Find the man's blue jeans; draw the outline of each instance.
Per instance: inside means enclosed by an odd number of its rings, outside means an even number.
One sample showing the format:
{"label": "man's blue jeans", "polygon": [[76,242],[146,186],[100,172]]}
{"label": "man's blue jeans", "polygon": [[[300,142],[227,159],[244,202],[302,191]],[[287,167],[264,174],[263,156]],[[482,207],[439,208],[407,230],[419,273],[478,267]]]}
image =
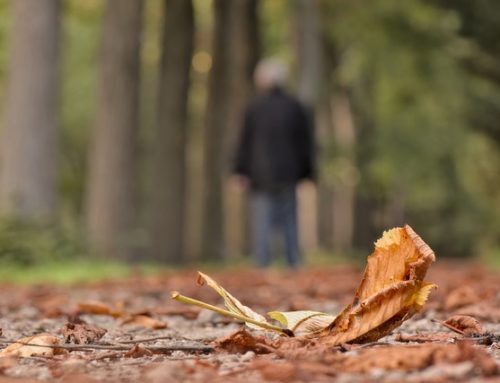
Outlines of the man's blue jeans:
{"label": "man's blue jeans", "polygon": [[286,259],[289,266],[295,268],[299,266],[300,262],[297,222],[297,203],[295,186],[291,186],[274,192],[253,191],[251,195],[251,204],[252,234],[253,240],[252,246],[256,264],[260,267],[268,267],[272,262],[272,258],[271,254],[272,248],[273,229],[279,229],[284,238]]}

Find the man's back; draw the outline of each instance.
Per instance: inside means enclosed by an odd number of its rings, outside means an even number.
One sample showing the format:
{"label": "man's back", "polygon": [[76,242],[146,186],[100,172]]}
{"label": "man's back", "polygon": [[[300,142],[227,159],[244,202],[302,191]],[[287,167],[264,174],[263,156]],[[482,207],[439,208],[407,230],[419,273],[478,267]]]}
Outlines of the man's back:
{"label": "man's back", "polygon": [[312,177],[312,158],[313,154],[312,131],[306,111],[298,101],[278,88],[274,88],[256,98],[248,108],[245,117],[244,126],[239,149],[237,153],[236,172],[248,177],[253,189],[268,190],[278,190],[284,187],[295,185],[299,180]]}

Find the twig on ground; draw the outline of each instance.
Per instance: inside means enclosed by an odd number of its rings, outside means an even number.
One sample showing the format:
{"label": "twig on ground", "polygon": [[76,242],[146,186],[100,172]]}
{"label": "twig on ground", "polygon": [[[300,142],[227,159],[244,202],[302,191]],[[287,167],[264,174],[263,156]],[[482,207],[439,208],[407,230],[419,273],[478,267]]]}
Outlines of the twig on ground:
{"label": "twig on ground", "polygon": [[[11,344],[20,344],[26,346],[41,347],[57,349],[63,349],[71,351],[86,351],[101,350],[124,351],[128,351],[131,346],[117,345],[89,344],[81,345],[46,345],[27,343],[16,341],[2,341],[0,344],[6,345]],[[213,347],[207,346],[150,346],[145,348],[154,353],[163,353],[176,351],[209,353],[213,351]],[[142,343],[137,341],[131,345],[136,345]]]}
{"label": "twig on ground", "polygon": [[435,319],[431,319],[431,321],[439,324],[461,335],[465,335],[464,331],[461,330],[443,321],[442,321]]}
{"label": "twig on ground", "polygon": [[127,340],[121,341],[117,341],[118,343],[123,344],[131,344],[146,343],[155,341],[160,340],[169,340],[173,338],[172,336],[159,336],[157,337],[145,338],[139,339]]}

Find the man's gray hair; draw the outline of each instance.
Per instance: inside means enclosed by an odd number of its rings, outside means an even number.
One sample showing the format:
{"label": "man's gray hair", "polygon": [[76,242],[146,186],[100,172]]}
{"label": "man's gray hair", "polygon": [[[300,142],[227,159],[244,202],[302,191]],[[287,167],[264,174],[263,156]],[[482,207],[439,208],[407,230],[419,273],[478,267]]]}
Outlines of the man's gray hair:
{"label": "man's gray hair", "polygon": [[255,84],[258,89],[263,90],[269,89],[275,87],[279,87],[284,86],[287,80],[287,71],[285,65],[281,61],[274,59],[264,59],[258,63],[254,73],[254,80]]}

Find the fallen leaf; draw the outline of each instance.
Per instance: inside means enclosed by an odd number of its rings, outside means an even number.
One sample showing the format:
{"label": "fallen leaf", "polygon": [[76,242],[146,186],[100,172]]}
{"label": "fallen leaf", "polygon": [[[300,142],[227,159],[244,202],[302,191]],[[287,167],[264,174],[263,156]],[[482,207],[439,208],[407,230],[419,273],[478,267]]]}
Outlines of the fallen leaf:
{"label": "fallen leaf", "polygon": [[485,321],[489,321],[495,323],[500,322],[500,309],[495,302],[480,302],[482,303],[467,306],[459,309],[455,314],[462,315],[466,315],[475,317]]}
{"label": "fallen leaf", "polygon": [[435,259],[435,255],[428,245],[416,234],[409,225],[402,228],[396,228],[386,231],[375,244],[375,251],[368,258],[368,262],[363,278],[352,302],[336,317],[323,313],[309,311],[287,312],[270,312],[271,317],[279,321],[284,327],[277,327],[269,323],[266,318],[244,305],[210,277],[200,272],[197,279],[200,284],[206,283],[222,296],[228,311],[182,295],[177,292],[172,292],[172,298],[182,302],[199,306],[244,321],[250,328],[271,330],[288,335],[304,334],[310,337],[322,337],[325,343],[336,345],[348,342],[360,343],[374,341],[386,335],[421,309],[435,285],[423,280],[429,266]]}
{"label": "fallen leaf", "polygon": [[374,369],[408,371],[412,371],[424,369],[429,366],[440,363],[455,363],[462,362],[464,359],[458,346],[453,344],[426,344],[422,345],[393,345],[359,350],[356,355],[335,355],[332,357],[331,364],[337,367],[340,371],[354,373],[368,373]]}
{"label": "fallen leaf", "polygon": [[152,329],[163,329],[167,328],[167,324],[164,322],[150,317],[145,315],[135,315],[124,319],[122,322],[122,325],[134,325]]}
{"label": "fallen leaf", "polygon": [[444,309],[450,310],[462,307],[479,302],[481,298],[477,291],[476,291],[471,287],[467,285],[462,285],[451,291],[447,296],[444,305]]}
{"label": "fallen leaf", "polygon": [[116,318],[123,315],[123,311],[121,307],[114,308],[107,304],[102,302],[96,301],[87,301],[78,303],[78,308],[80,312],[89,314],[100,315],[104,315],[111,316]]}
{"label": "fallen leaf", "polygon": [[269,313],[270,317],[281,323],[284,327],[277,327],[267,321],[265,317],[244,305],[208,275],[199,272],[198,282],[201,286],[205,282],[223,297],[226,306],[229,311],[225,311],[219,308],[194,299],[182,296],[177,292],[172,292],[172,298],[188,304],[194,304],[199,306],[233,318],[243,320],[248,327],[261,330],[265,329],[278,332],[285,335],[294,336],[298,334],[307,334],[313,332],[317,332],[333,321],[334,317],[324,313],[313,311],[305,311],[285,312],[273,311]]}
{"label": "fallen leaf", "polygon": [[[257,313],[248,307],[244,305],[237,299],[228,292],[214,280],[210,277],[202,272],[198,272],[198,284],[202,285],[206,282],[208,286],[214,289],[224,300],[225,305],[229,311],[252,319],[259,322],[268,323],[265,317]],[[254,329],[261,329],[261,326],[256,325],[252,323],[246,322],[247,326]]]}
{"label": "fallen leaf", "polygon": [[333,322],[335,318],[335,316],[315,311],[295,311],[285,312],[273,311],[268,313],[269,316],[282,324],[286,328],[292,331],[295,336],[307,334],[315,333],[323,329]]}
{"label": "fallen leaf", "polygon": [[395,340],[399,342],[407,342],[426,343],[430,342],[439,343],[452,343],[457,340],[457,336],[451,333],[447,332],[434,332],[432,333],[422,333],[414,335],[406,334],[400,334],[396,335]]}
{"label": "fallen leaf", "polygon": [[129,350],[124,354],[125,357],[136,358],[144,357],[145,356],[150,356],[154,353],[144,347],[144,345],[140,344],[136,344]]}
{"label": "fallen leaf", "polygon": [[64,311],[63,309],[64,305],[67,301],[67,296],[63,294],[53,293],[51,294],[47,294],[35,300],[35,305],[42,314],[46,317],[53,318],[58,317],[64,315]]}
{"label": "fallen leaf", "polygon": [[471,316],[461,315],[456,315],[447,319],[444,323],[454,328],[459,330],[466,336],[474,336],[481,335],[485,333],[485,331],[479,321],[475,318]]}
{"label": "fallen leaf", "polygon": [[55,355],[64,353],[64,350],[58,348],[48,347],[46,346],[56,346],[60,344],[59,338],[47,333],[42,333],[32,336],[23,338],[10,345],[1,351],[0,352],[0,356],[7,356],[22,357],[22,358],[34,356],[41,356],[50,357]]}
{"label": "fallen leaf", "polygon": [[252,351],[258,354],[266,354],[271,352],[271,348],[272,346],[267,343],[266,339],[262,337],[258,337],[253,335],[244,329],[241,329],[221,339],[215,341],[215,346],[220,349],[224,350],[231,353],[239,353],[243,354],[248,351]]}
{"label": "fallen leaf", "polygon": [[80,320],[80,323],[74,323],[70,322],[63,326],[59,331],[64,337],[66,343],[85,344],[93,343],[102,338],[106,334],[107,330],[103,328],[85,323],[85,322]]}
{"label": "fallen leaf", "polygon": [[375,341],[388,334],[403,322],[412,316],[422,308],[430,292],[436,285],[423,280],[429,266],[435,259],[435,255],[428,245],[407,224],[404,228],[395,228],[385,232],[382,237],[375,244],[375,251],[369,256],[363,278],[352,303],[346,307],[336,319],[320,334],[325,338],[325,342],[332,345],[336,345],[349,342],[360,343]]}
{"label": "fallen leaf", "polygon": [[475,365],[484,375],[488,376],[492,376],[497,375],[500,371],[500,369],[495,360],[485,349],[479,347],[474,345],[471,341],[463,340],[458,342],[458,346],[460,350],[463,360],[471,360]]}

